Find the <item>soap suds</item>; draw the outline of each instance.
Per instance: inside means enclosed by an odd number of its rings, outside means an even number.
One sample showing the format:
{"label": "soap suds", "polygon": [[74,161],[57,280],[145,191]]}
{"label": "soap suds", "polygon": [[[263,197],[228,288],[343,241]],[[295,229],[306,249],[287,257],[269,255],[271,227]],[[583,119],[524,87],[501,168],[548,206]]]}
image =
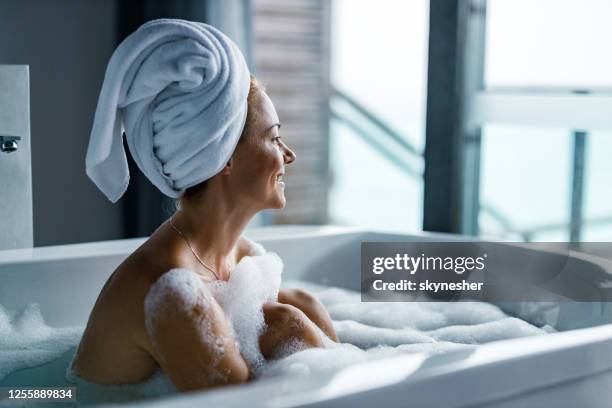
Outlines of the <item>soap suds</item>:
{"label": "soap suds", "polygon": [[0,380],[15,371],[44,364],[58,358],[78,342],[83,331],[82,327],[72,328],[50,328],[45,324],[38,304],[32,302],[17,314],[11,314],[0,305]]}
{"label": "soap suds", "polygon": [[262,308],[264,303],[277,300],[278,291],[280,287],[283,264],[280,258],[274,252],[261,255],[243,257],[231,275],[227,282],[216,281],[210,285],[210,289],[231,323],[242,355],[253,371],[257,371],[265,362],[259,346],[259,338],[265,326],[265,322]]}
{"label": "soap suds", "polygon": [[[218,367],[225,354],[225,343],[230,340],[222,335],[215,335],[211,320],[205,315],[212,315],[213,299],[209,291],[205,286],[201,278],[195,273],[183,268],[175,268],[161,275],[150,288],[144,301],[145,323],[146,329],[153,346],[159,350],[158,340],[160,335],[157,331],[159,323],[167,319],[171,319],[180,314],[185,314],[198,325],[198,332],[200,339],[213,352],[208,356],[211,360],[209,369],[201,371],[205,381],[209,383],[224,382],[224,375]],[[164,355],[160,352],[160,358],[164,359]]]}
{"label": "soap suds", "polygon": [[[283,266],[279,257],[254,244],[250,256],[244,257],[230,276],[229,281],[205,285],[194,272],[184,269],[173,269],[162,275],[152,287],[145,300],[145,323],[150,336],[155,339],[155,321],[172,307],[179,307],[188,312],[199,313],[208,305],[207,296],[212,296],[223,310],[231,324],[236,341],[243,356],[260,377],[297,375],[306,376],[338,369],[364,361],[406,353],[423,353],[434,354],[460,350],[469,350],[491,341],[543,334],[555,330],[548,326],[539,328],[522,320],[510,317],[495,305],[479,302],[442,303],[438,302],[390,303],[361,303],[360,292],[302,282],[285,282],[283,286],[306,289],[314,294],[330,312],[340,343],[334,342],[318,330],[326,348],[307,348],[299,340],[289,341],[279,348],[273,360],[266,361],[260,353],[258,338],[265,326],[262,307],[265,302],[277,300]],[[57,329],[46,326],[36,305],[31,305],[19,313],[13,315],[0,308],[0,378],[17,369],[45,363],[58,357],[71,347],[76,347],[83,328]],[[144,383],[112,386],[104,386],[88,383],[68,369],[66,378],[79,386],[79,396],[96,401],[117,401],[156,396],[177,391],[161,369]],[[210,336],[210,327],[203,323],[202,334],[220,356],[228,339]],[[524,305],[533,314],[550,313],[553,308]],[[548,322],[547,315],[541,320]]]}
{"label": "soap suds", "polygon": [[176,388],[165,373],[161,369],[157,369],[152,376],[145,381],[139,383],[115,385],[103,385],[92,383],[78,376],[71,368],[72,364],[69,364],[66,374],[66,380],[78,388],[77,393],[79,402],[117,402],[130,401],[161,396],[178,392]]}
{"label": "soap suds", "polygon": [[[280,286],[283,263],[275,253],[266,253],[262,246],[251,241],[250,254],[263,254],[243,257],[230,276],[229,281],[215,281],[205,287],[203,282],[194,272],[181,268],[171,270],[162,275],[151,287],[145,299],[145,321],[148,332],[153,342],[156,336],[155,329],[155,320],[162,318],[167,308],[179,308],[187,312],[206,307],[211,302],[205,298],[209,292],[219,304],[231,324],[231,328],[241,354],[254,372],[266,362],[259,347],[259,337],[266,326],[262,309],[264,302],[276,301]],[[204,320],[201,331],[204,340],[218,350],[219,359],[224,355],[223,345],[228,339],[211,336],[210,322]]]}
{"label": "soap suds", "polygon": [[262,372],[262,376],[295,375],[307,376],[326,371],[339,369],[357,363],[383,357],[409,353],[420,353],[435,354],[458,350],[467,350],[492,341],[544,334],[555,330],[548,326],[539,328],[519,319],[508,316],[496,306],[481,302],[429,302],[401,303],[397,302],[383,303],[361,303],[359,292],[327,287],[305,282],[294,281],[285,283],[286,287],[297,287],[311,291],[326,306],[332,318],[340,343],[326,343],[326,349],[309,349],[297,352],[282,359],[269,362]]}

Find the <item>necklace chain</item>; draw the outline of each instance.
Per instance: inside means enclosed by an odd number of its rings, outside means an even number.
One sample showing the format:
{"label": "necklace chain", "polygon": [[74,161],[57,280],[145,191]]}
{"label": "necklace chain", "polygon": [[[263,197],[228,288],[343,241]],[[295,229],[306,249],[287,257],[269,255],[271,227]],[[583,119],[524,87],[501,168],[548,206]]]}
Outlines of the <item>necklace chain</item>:
{"label": "necklace chain", "polygon": [[217,280],[221,280],[217,274],[214,269],[209,266],[200,258],[183,232],[175,225],[174,220],[176,213],[170,218],[170,223],[172,228],[181,236],[199,263],[213,274]]}

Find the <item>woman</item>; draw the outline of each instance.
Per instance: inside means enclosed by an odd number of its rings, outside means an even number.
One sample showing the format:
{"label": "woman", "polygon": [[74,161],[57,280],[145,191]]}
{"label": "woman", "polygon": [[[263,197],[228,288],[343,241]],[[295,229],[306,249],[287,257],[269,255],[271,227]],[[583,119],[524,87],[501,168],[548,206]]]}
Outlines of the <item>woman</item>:
{"label": "woman", "polygon": [[[241,354],[230,323],[209,289],[210,282],[227,280],[242,257],[256,254],[254,245],[241,235],[248,222],[261,210],[285,206],[283,173],[296,156],[279,135],[280,123],[273,104],[255,78],[249,75],[241,54],[229,39],[210,26],[177,20],[158,20],[144,25],[121,44],[111,59],[99,101],[87,158],[87,173],[111,200],[116,201],[126,189],[125,176],[117,172],[125,154],[117,141],[117,130],[125,129],[130,150],[139,167],[163,192],[180,200],[180,210],[153,233],[150,238],[120,265],[105,284],[94,307],[73,363],[74,372],[86,380],[101,384],[121,384],[143,382],[160,366],[178,389],[184,391],[244,382],[250,378],[252,369]],[[306,291],[281,289],[276,302],[266,303],[263,307],[266,326],[259,339],[261,353],[268,359],[289,342],[298,341],[306,347],[323,347],[319,329],[333,340],[337,340],[329,315],[322,305]],[[154,303],[159,313],[151,314],[145,307],[145,302]],[[186,271],[175,279],[168,271]],[[192,171],[180,171],[187,162]],[[162,167],[146,160],[162,162]],[[221,161],[221,169],[211,161]],[[187,286],[192,292],[181,291]]]}

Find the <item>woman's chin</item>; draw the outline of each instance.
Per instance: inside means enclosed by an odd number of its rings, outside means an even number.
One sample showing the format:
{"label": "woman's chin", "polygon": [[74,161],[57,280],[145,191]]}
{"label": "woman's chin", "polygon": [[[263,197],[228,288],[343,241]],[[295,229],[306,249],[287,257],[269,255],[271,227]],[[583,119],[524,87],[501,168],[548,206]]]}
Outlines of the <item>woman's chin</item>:
{"label": "woman's chin", "polygon": [[284,195],[281,200],[278,200],[275,207],[273,208],[278,209],[282,209],[284,208],[286,204],[286,199],[285,201]]}
{"label": "woman's chin", "polygon": [[285,207],[286,203],[286,199],[283,192],[280,192],[276,194],[272,204],[271,205],[273,209],[282,209]]}
{"label": "woman's chin", "polygon": [[286,204],[286,200],[284,192],[284,184],[282,185],[276,185],[272,195],[272,197],[270,197],[269,206],[268,208],[275,209],[283,209]]}

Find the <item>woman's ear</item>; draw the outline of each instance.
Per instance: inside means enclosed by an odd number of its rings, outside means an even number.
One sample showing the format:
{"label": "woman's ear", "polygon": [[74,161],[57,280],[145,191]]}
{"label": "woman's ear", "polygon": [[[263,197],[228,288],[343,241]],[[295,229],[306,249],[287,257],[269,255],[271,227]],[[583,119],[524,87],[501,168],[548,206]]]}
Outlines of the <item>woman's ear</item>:
{"label": "woman's ear", "polygon": [[232,169],[233,158],[234,157],[230,158],[226,165],[224,167],[219,174],[224,175],[228,175],[230,174]]}

